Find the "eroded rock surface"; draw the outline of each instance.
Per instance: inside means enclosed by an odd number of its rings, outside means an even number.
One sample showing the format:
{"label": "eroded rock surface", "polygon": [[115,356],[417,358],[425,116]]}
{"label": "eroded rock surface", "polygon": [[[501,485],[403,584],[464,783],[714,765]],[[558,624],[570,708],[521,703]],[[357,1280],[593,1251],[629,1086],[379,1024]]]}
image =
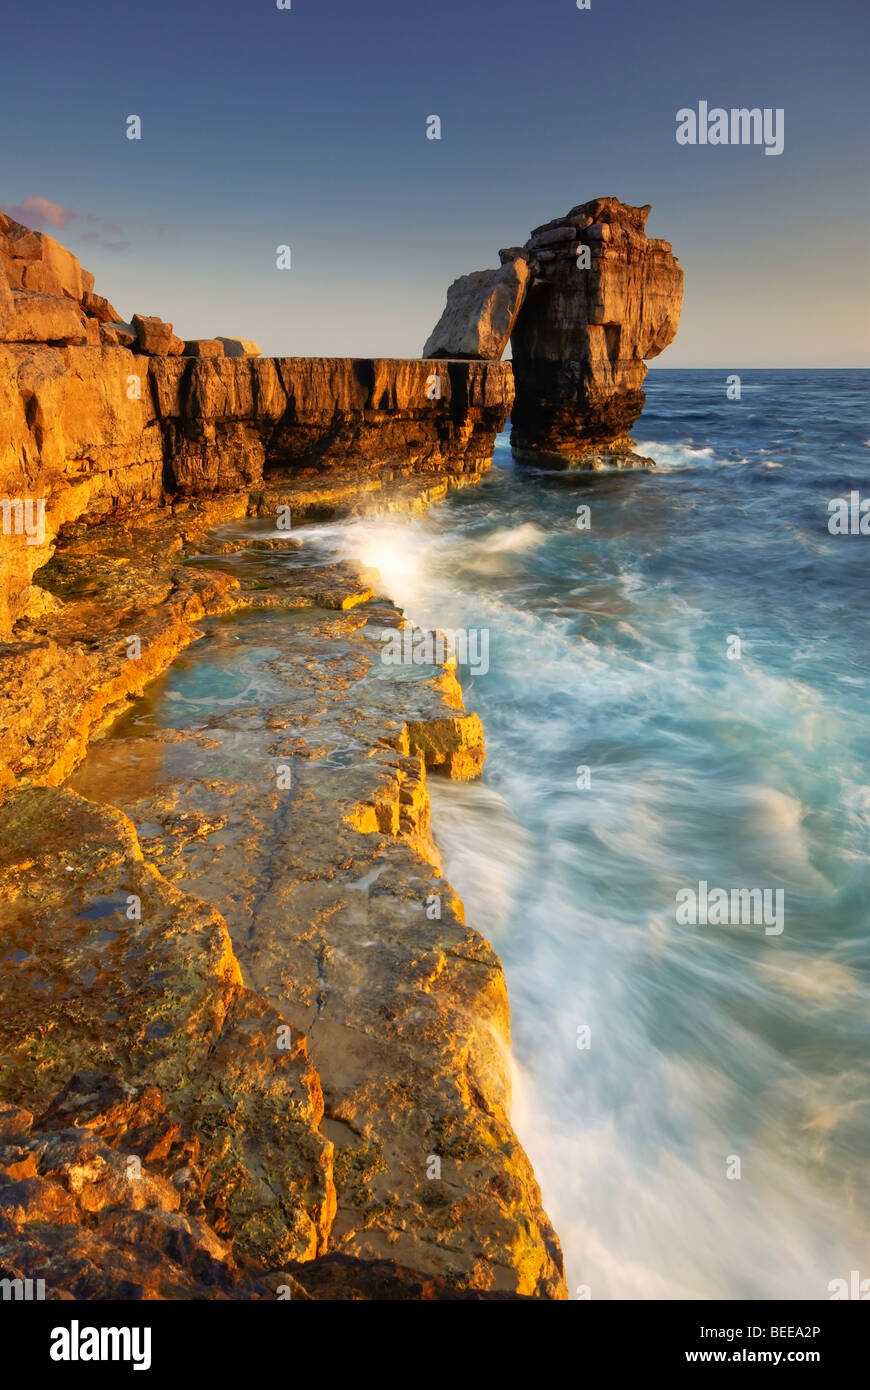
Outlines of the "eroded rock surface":
{"label": "eroded rock surface", "polygon": [[230,1249],[209,1223],[207,1212],[209,1175],[202,1162],[200,1141],[167,1113],[161,1092],[153,1085],[137,1087],[102,1072],[77,1072],[36,1121],[32,1113],[16,1106],[0,1106],[0,1279],[31,1282],[31,1296],[65,1300],[211,1299],[268,1298],[271,1292],[240,1269]]}
{"label": "eroded rock surface", "polygon": [[[496,362],[258,359],[254,344],[222,339],[223,357],[199,340],[191,358],[166,322],[137,315],[126,325],[65,248],[0,216],[0,497],[7,496],[0,564],[0,980],[0,1278],[45,1280],[55,1298],[565,1298],[561,1252],[509,1119],[508,1008],[502,967],[443,878],[430,824],[427,776],[476,777],[484,761],[483,728],[463,706],[453,662],[405,677],[381,663],[382,637],[408,621],[378,593],[378,577],[347,563],[311,563],[285,524],[362,510],[411,511],[480,476],[513,398],[510,367]],[[44,515],[13,501],[44,501]]]}
{"label": "eroded rock surface", "polygon": [[[15,717],[7,717],[7,755],[19,777],[0,808],[0,1056],[0,1099],[43,1115],[76,1072],[101,1072],[133,1088],[156,1087],[169,1117],[195,1145],[201,1204],[181,1212],[192,1229],[148,1281],[127,1246],[152,1242],[172,1212],[129,1215],[130,1195],[116,1194],[117,1213],[94,1224],[91,1266],[69,1289],[107,1290],[140,1277],[150,1297],[257,1297],[296,1277],[299,1266],[341,1254],[315,1278],[311,1297],[565,1296],[561,1256],[531,1169],[509,1123],[508,1003],[500,963],[489,945],[463,920],[462,906],[442,876],[430,826],[427,775],[476,776],[484,756],[481,722],[464,710],[452,663],[403,679],[380,660],[384,637],[407,620],[376,594],[377,580],[348,566],[294,565],[297,539],[231,527],[212,533],[195,513],[139,528],[111,523],[66,542],[41,578],[58,607],[28,620],[32,644],[51,642],[82,668],[77,687],[71,666],[58,668],[59,720],[35,710],[23,736],[24,686]],[[130,699],[100,705],[123,671],[144,660],[151,675],[204,630],[199,641],[81,761],[93,726]],[[88,1242],[67,1232],[35,1239],[21,1271],[36,1278],[51,1248],[84,1261]],[[226,1249],[207,1278],[173,1253],[212,1238]],[[14,1219],[25,1227],[39,1218],[13,1195]],[[123,639],[140,629],[141,655],[131,661]],[[79,763],[65,787],[21,784],[58,781]],[[55,729],[81,731],[59,747]]]}
{"label": "eroded rock surface", "polygon": [[630,459],[632,443],[627,434],[644,406],[645,359],[657,356],[676,335],[682,301],[683,273],[669,243],[644,234],[650,207],[634,208],[614,198],[599,198],[574,207],[566,216],[535,229],[524,250],[536,263],[536,272],[511,337],[516,396],[512,417],[512,447],[520,460],[576,466],[596,466],[589,460],[611,455],[615,464]]}

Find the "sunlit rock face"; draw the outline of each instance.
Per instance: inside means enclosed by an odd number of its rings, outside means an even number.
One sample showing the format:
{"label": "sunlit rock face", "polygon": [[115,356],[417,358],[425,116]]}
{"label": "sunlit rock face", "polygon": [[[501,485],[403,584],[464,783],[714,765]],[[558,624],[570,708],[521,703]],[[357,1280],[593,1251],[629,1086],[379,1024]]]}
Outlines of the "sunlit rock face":
{"label": "sunlit rock face", "polygon": [[449,288],[444,313],[424,346],[423,358],[471,358],[500,360],[506,348],[524,298],[529,277],[528,259],[518,250],[515,255],[503,256],[500,269],[473,272],[457,279]]}
{"label": "sunlit rock face", "polygon": [[[0,213],[0,499],[8,499],[0,542],[0,639],[27,609],[33,573],[50,559],[58,533],[79,521],[94,522],[185,499],[258,492],[271,468],[325,472],[352,464],[363,486],[386,468],[400,474],[469,475],[487,468],[514,398],[510,364],[489,361],[260,357],[256,343],[223,337],[182,340],[162,318],[134,313],[126,323],[108,300],[94,293],[94,278],[72,253],[51,238]],[[504,347],[512,319],[502,322]]]}
{"label": "sunlit rock face", "polygon": [[658,355],[675,337],[682,303],[683,273],[668,241],[647,237],[644,228],[651,206],[633,207],[608,196],[576,206],[566,216],[536,228],[523,250],[535,270],[511,336],[516,396],[511,441],[515,455],[523,461],[594,467],[590,461],[604,454],[630,456],[631,442],[626,435],[644,407],[645,360]]}

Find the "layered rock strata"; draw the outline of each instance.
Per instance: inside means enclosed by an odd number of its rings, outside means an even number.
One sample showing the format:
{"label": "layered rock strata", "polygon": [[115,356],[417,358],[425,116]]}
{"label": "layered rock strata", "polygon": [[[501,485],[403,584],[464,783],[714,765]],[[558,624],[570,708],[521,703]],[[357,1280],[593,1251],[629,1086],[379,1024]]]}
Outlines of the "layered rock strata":
{"label": "layered rock strata", "polygon": [[682,301],[683,274],[669,242],[645,236],[644,228],[651,207],[633,208],[613,198],[600,198],[573,208],[565,217],[536,228],[524,251],[537,259],[537,270],[511,337],[516,395],[511,444],[520,459],[580,466],[603,455],[625,456],[632,451],[628,433],[644,406],[645,359],[657,356],[675,337]]}
{"label": "layered rock strata", "polygon": [[[296,564],[292,521],[364,510],[414,510],[479,477],[513,400],[510,366],[491,362],[258,358],[256,344],[222,338],[181,341],[166,321],[138,314],[127,324],[58,243],[0,217],[0,672],[0,1278],[46,1282],[46,1298],[565,1298],[560,1248],[509,1120],[508,1013],[503,971],[490,946],[465,923],[430,834],[427,776],[476,777],[485,757],[480,720],[464,709],[452,659],[413,682],[388,680],[378,659],[379,637],[408,621],[378,593],[377,577],[349,564]],[[159,710],[159,675],[199,638],[205,662],[259,661],[253,682],[205,715],[170,726]],[[225,527],[240,518],[263,518],[259,534]]]}
{"label": "layered rock strata", "polygon": [[518,459],[544,466],[600,468],[653,465],[653,461],[635,456],[628,433],[644,406],[645,361],[658,355],[675,337],[682,303],[683,273],[669,243],[644,234],[650,206],[632,207],[610,196],[574,206],[566,216],[536,227],[526,245],[500,251],[502,270],[477,272],[456,281],[449,290],[447,308],[424,350],[499,360],[510,336],[516,396],[512,413],[511,446]]}
{"label": "layered rock strata", "polygon": [[260,490],[271,469],[318,475],[352,464],[362,482],[390,471],[459,477],[477,474],[490,463],[496,433],[504,426],[514,395],[509,364],[385,359],[259,358],[254,343],[226,338],[183,342],[162,319],[135,314],[130,325],[108,319],[117,312],[93,291],[93,279],[59,243],[0,216],[0,498],[4,506],[0,539],[0,638],[26,607],[31,576],[50,556],[56,535],[80,517],[91,522],[182,499]]}

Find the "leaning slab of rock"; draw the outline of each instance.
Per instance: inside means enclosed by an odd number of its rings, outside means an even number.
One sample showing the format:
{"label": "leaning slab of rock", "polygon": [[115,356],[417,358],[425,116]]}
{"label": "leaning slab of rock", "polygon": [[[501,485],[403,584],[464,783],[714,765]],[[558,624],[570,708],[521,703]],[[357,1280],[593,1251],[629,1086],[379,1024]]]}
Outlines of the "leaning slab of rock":
{"label": "leaning slab of rock", "polygon": [[257,357],[262,353],[259,346],[255,341],[232,338],[219,335],[217,341],[223,345],[224,355],[228,357]]}
{"label": "leaning slab of rock", "polygon": [[524,299],[529,276],[529,265],[525,255],[520,254],[497,269],[479,271],[460,277],[449,287],[445,311],[423,348],[423,358],[471,358],[501,360]]}

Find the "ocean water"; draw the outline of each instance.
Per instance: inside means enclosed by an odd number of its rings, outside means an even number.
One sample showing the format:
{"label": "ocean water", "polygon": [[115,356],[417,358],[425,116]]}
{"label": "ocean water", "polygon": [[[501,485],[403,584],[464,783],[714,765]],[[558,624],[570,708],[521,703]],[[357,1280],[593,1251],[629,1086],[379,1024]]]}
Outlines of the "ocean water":
{"label": "ocean water", "polygon": [[[358,557],[380,568],[388,592],[418,624],[488,633],[488,669],[461,669],[467,704],[485,721],[489,757],[480,783],[432,784],[436,834],[470,922],[494,942],[504,962],[512,1007],[516,1129],[537,1171],[547,1208],[562,1239],[573,1298],[830,1298],[828,1284],[856,1270],[870,1280],[868,965],[870,954],[870,673],[869,536],[829,534],[829,499],[870,488],[867,372],[743,372],[741,401],[726,400],[724,372],[650,372],[647,407],[633,434],[657,471],[600,475],[543,474],[513,465],[505,433],[482,486],[456,493],[419,520],[359,520],[306,531],[313,549]],[[782,891],[781,932],[751,921],[696,925],[678,920],[677,894],[704,881],[712,888]]]}

